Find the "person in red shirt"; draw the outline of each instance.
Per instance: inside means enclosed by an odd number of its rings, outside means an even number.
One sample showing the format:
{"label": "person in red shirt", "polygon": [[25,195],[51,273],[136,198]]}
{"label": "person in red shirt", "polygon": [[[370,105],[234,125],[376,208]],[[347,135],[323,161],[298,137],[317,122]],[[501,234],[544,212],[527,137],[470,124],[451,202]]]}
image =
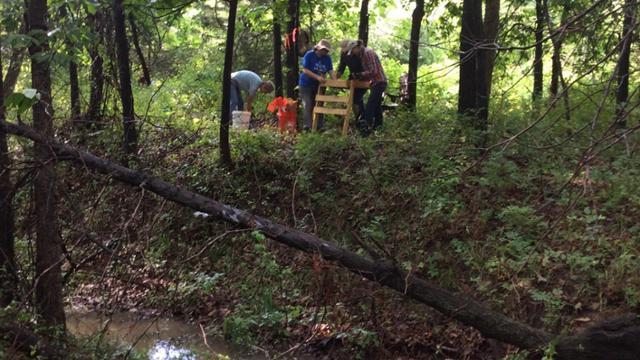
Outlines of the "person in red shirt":
{"label": "person in red shirt", "polygon": [[357,42],[349,44],[347,51],[349,55],[354,55],[360,58],[362,62],[363,70],[360,74],[362,78],[370,81],[370,94],[365,106],[364,119],[361,129],[363,136],[368,136],[372,130],[382,127],[383,123],[383,117],[382,106],[383,94],[387,86],[387,79],[380,61],[379,57],[373,49],[364,46],[362,40],[358,40]]}

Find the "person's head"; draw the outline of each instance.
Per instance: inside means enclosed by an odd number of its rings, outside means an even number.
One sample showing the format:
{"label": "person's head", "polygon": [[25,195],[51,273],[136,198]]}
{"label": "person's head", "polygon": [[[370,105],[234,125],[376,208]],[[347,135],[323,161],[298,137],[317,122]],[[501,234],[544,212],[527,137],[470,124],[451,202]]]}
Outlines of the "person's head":
{"label": "person's head", "polygon": [[348,43],[344,50],[349,55],[353,55],[360,56],[362,52],[365,47],[363,41],[361,40],[355,40],[357,41],[352,41]]}
{"label": "person's head", "polygon": [[270,93],[274,90],[274,86],[272,82],[270,81],[263,81],[260,85],[258,89],[261,92],[266,93]]}
{"label": "person's head", "polygon": [[331,50],[331,46],[328,40],[324,39],[322,39],[314,46],[314,50],[317,56],[325,56],[329,54]]}
{"label": "person's head", "polygon": [[340,50],[342,54],[347,54],[351,48],[352,49],[355,46],[357,41],[355,40],[350,39],[346,39],[346,40],[341,41],[340,46]]}

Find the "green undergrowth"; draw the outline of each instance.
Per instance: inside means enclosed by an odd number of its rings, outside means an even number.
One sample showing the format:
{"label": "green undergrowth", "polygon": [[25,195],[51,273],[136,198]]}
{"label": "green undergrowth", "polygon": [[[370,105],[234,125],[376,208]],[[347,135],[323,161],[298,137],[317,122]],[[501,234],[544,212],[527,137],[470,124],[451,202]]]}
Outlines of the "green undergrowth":
{"label": "green undergrowth", "polygon": [[[163,130],[145,129],[140,158],[134,166],[177,185],[211,197],[219,201],[321,237],[367,257],[370,250],[392,260],[406,272],[415,273],[447,289],[476,298],[514,318],[557,333],[575,328],[579,321],[595,320],[603,313],[635,311],[640,303],[640,265],[638,261],[639,159],[627,153],[637,148],[637,136],[599,152],[585,168],[575,170],[591,140],[589,134],[573,131],[591,118],[577,114],[570,125],[551,120],[515,138],[510,137],[536,119],[537,112],[506,112],[493,122],[487,144],[500,144],[484,155],[473,147],[482,135],[462,127],[453,113],[433,111],[428,114],[401,112],[387,117],[384,130],[368,138],[339,136],[337,122],[329,121],[326,132],[283,137],[270,128],[231,133],[234,168],[228,169],[219,164],[216,123],[184,121]],[[445,318],[337,268],[334,264],[272,242],[261,234],[194,215],[193,211],[167,202],[147,192],[118,185],[104,177],[67,165],[60,170],[65,190],[61,211],[68,224],[81,223],[96,238],[118,253],[114,258],[101,253],[81,265],[70,279],[69,295],[72,302],[88,293],[82,286],[109,275],[90,291],[99,295],[129,288],[125,297],[96,296],[104,310],[150,307],[204,322],[212,333],[220,333],[233,342],[283,348],[300,340],[318,351],[334,346],[363,358],[392,352],[446,354],[446,348],[463,346],[480,355],[485,347],[474,332],[448,323]],[[107,130],[91,139],[87,147],[108,158],[116,152]],[[95,251],[95,245],[86,240],[69,246],[79,260]],[[80,238],[81,226],[63,231],[66,238]],[[452,340],[451,333],[463,334]]]}

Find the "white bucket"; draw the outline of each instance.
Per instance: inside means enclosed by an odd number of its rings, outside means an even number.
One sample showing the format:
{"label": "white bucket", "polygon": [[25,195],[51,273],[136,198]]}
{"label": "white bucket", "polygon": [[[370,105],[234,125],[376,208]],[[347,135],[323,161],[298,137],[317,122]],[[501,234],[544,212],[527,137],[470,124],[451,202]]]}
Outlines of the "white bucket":
{"label": "white bucket", "polygon": [[232,113],[232,124],[234,129],[236,129],[245,130],[249,128],[249,125],[251,117],[251,112],[234,110]]}

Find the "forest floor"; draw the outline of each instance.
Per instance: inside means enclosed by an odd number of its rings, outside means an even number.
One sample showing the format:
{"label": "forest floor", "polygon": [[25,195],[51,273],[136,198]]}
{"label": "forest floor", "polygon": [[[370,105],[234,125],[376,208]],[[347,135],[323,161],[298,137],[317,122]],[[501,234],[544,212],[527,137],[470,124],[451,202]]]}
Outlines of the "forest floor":
{"label": "forest floor", "polygon": [[[410,114],[387,120],[392,126],[368,139],[339,136],[337,130],[283,138],[274,131],[262,130],[231,134],[235,168],[227,170],[218,163],[216,136],[208,129],[167,129],[147,133],[136,168],[223,202],[321,237],[363,254],[362,242],[393,259],[404,268],[443,287],[481,301],[522,322],[557,333],[579,329],[606,315],[639,310],[640,294],[637,217],[640,203],[633,190],[640,188],[637,161],[614,149],[586,170],[576,171],[580,152],[539,150],[531,137],[479,158],[467,141],[474,135],[453,130],[447,119],[415,119]],[[104,177],[67,165],[61,170],[64,238],[76,240],[67,248],[72,257],[65,270],[71,271],[68,302],[96,311],[134,311],[146,316],[171,315],[202,324],[209,333],[223,334],[229,341],[270,349],[286,358],[304,354],[330,359],[526,359],[527,353],[486,338],[475,331],[399,294],[340,269],[334,264],[269,241],[263,235],[207,218],[141,190],[116,184]],[[113,146],[104,133],[87,147],[108,158]],[[111,250],[102,252],[87,234]]]}

